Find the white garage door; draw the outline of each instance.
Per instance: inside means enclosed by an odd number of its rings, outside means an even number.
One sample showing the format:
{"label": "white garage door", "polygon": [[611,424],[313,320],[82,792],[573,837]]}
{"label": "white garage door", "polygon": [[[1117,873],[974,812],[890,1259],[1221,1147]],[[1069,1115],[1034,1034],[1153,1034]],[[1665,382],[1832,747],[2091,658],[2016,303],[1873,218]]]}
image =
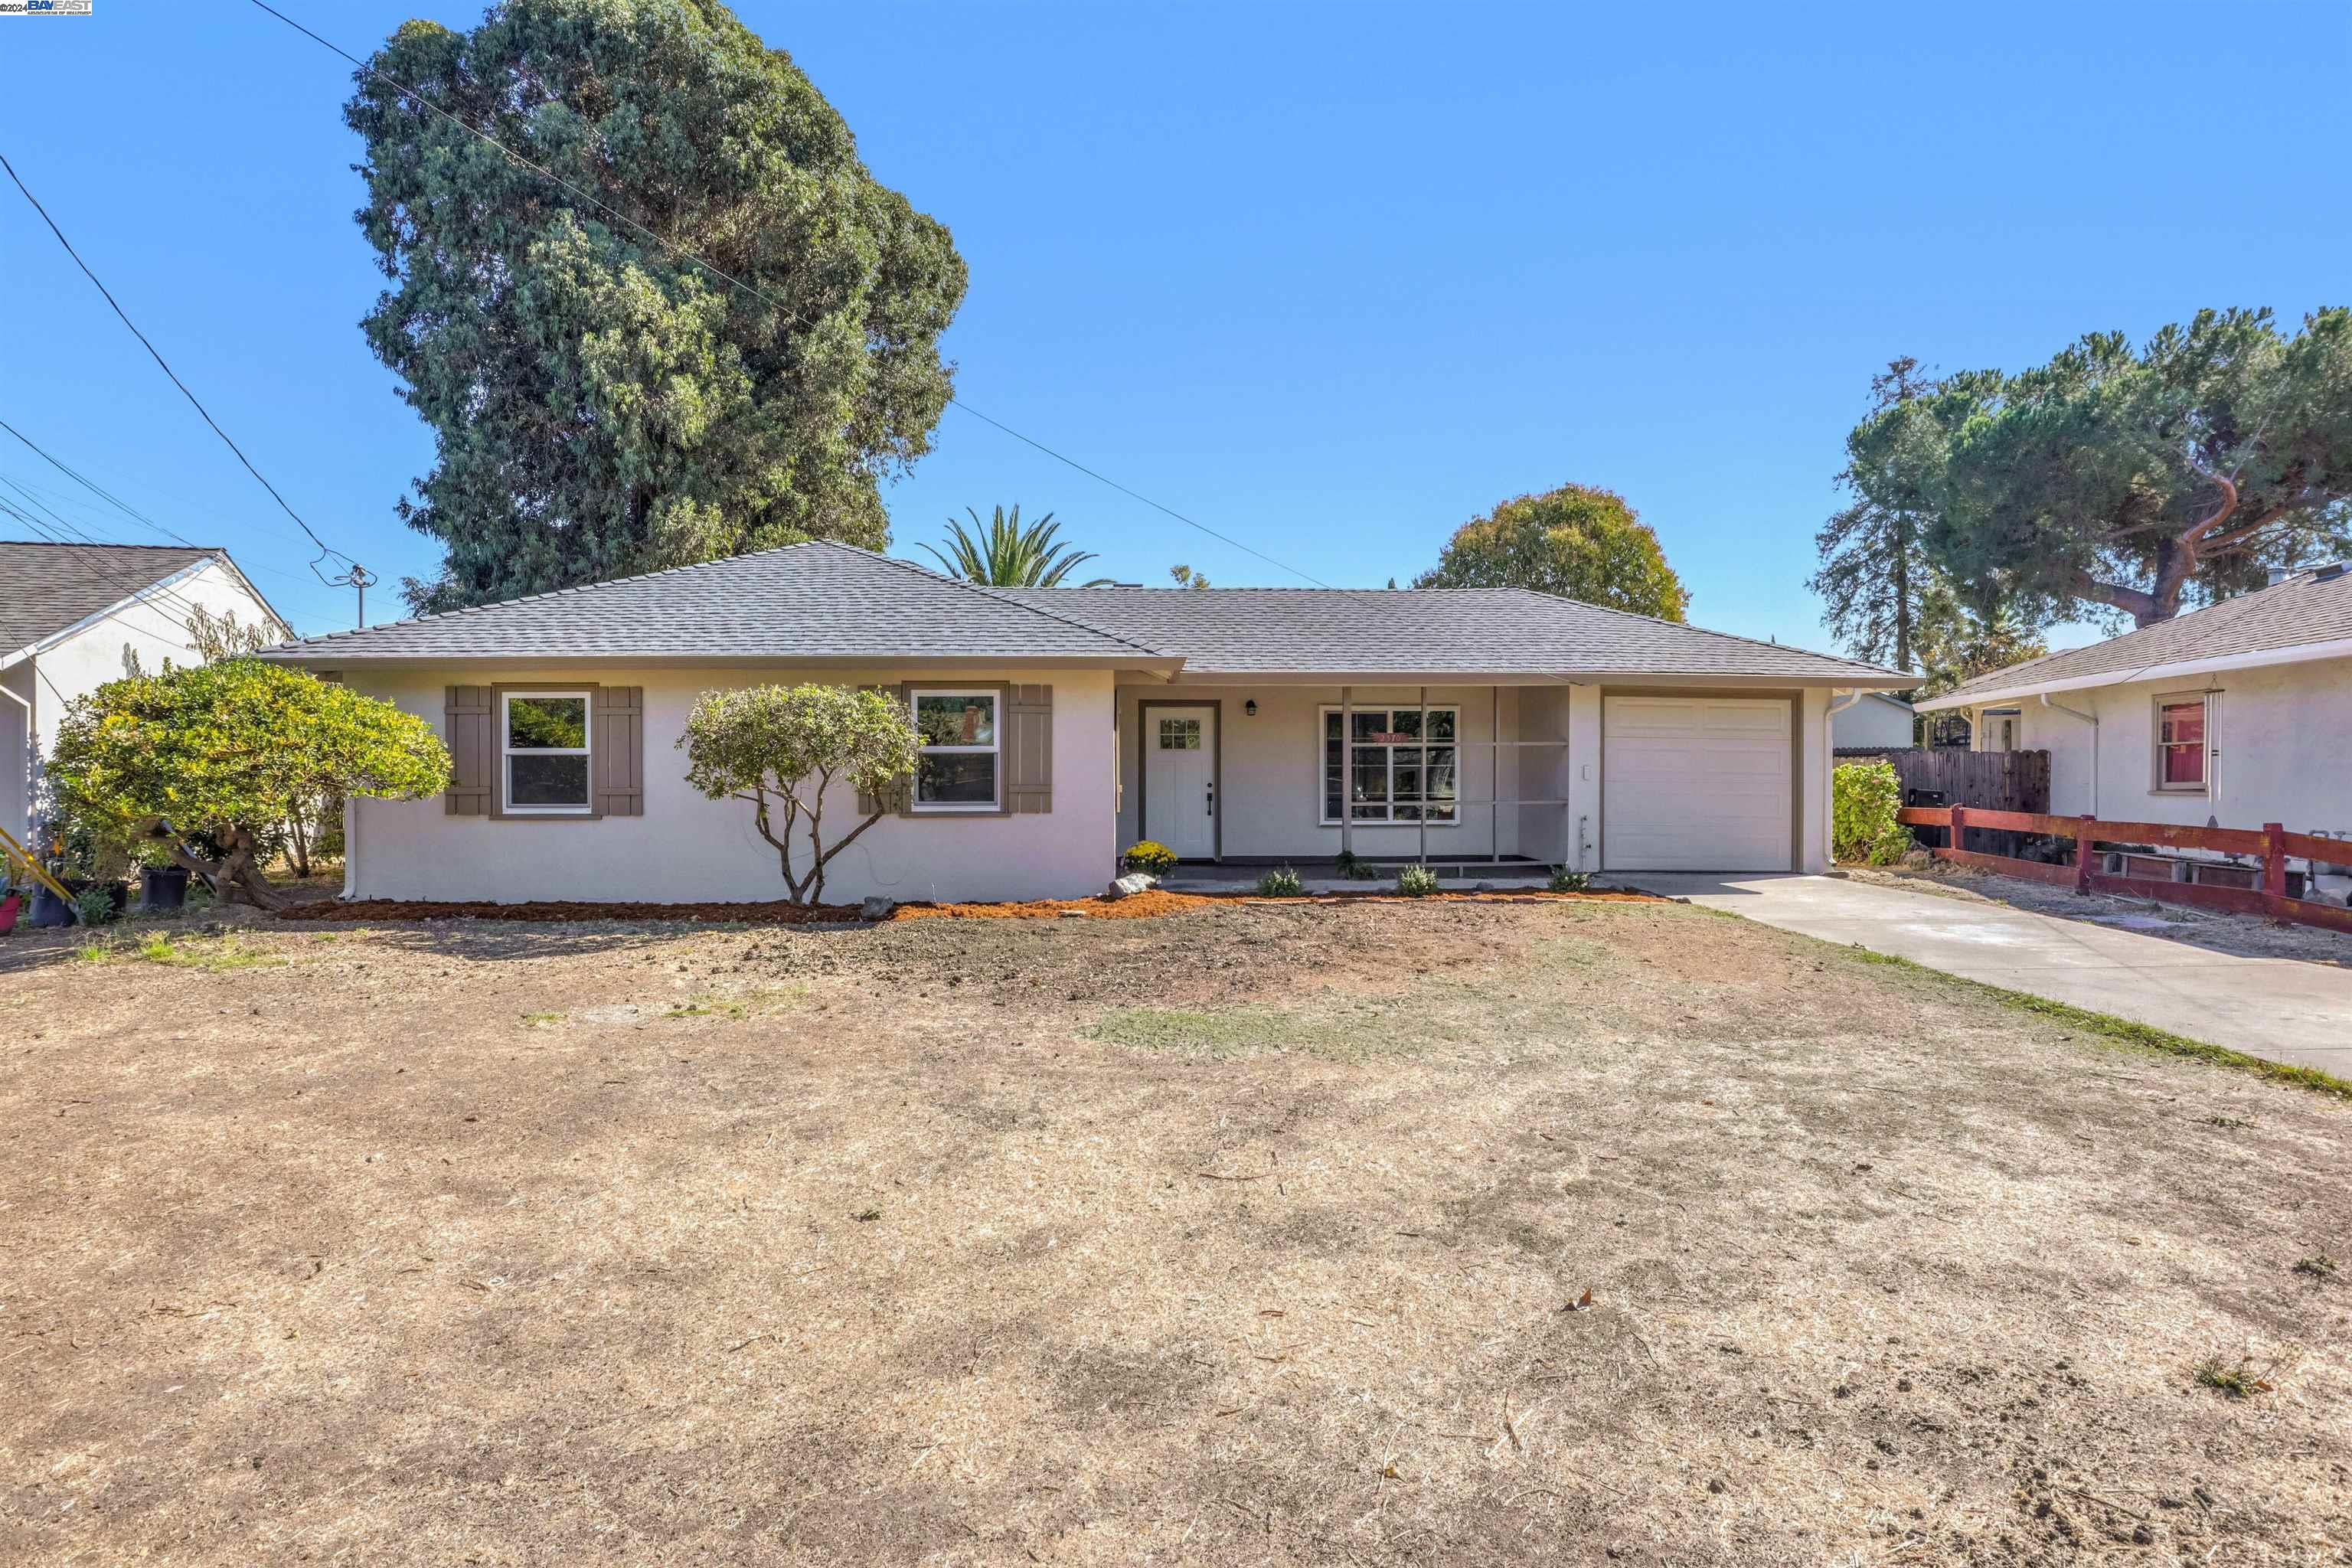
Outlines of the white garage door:
{"label": "white garage door", "polygon": [[1791,870],[1792,865],[1791,704],[1783,700],[1609,697],[1603,705],[1603,862],[1608,870],[1676,869],[1723,871]]}

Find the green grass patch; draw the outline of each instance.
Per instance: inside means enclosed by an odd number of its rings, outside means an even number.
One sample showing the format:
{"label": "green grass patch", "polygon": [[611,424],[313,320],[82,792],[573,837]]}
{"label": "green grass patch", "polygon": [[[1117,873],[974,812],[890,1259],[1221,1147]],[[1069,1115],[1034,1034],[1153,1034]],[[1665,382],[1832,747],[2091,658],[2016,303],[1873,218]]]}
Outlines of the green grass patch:
{"label": "green grass patch", "polygon": [[526,1012],[520,1015],[521,1021],[527,1027],[542,1027],[559,1025],[565,1021],[567,1015],[561,1011],[539,1011],[535,1012]]}
{"label": "green grass patch", "polygon": [[75,961],[81,963],[98,965],[113,963],[123,956],[119,944],[110,939],[102,939],[84,943],[75,948],[72,954]]}
{"label": "green grass patch", "polygon": [[1132,1048],[1227,1059],[1278,1051],[1300,1053],[1331,1060],[1361,1061],[1410,1055],[1453,1037],[1412,1026],[1402,1014],[1355,1008],[1333,1017],[1310,1017],[1269,1007],[1244,1005],[1204,1011],[1134,1007],[1111,1011],[1089,1033],[1093,1038]]}
{"label": "green grass patch", "polygon": [[147,935],[134,951],[134,956],[147,963],[213,973],[281,965],[288,961],[274,953],[248,947],[235,937],[174,942],[169,933],[159,931]]}
{"label": "green grass patch", "polygon": [[2243,1359],[2233,1364],[2216,1356],[2208,1358],[2194,1369],[2194,1379],[2200,1385],[2216,1390],[2234,1400],[2248,1399],[2257,1394],[2271,1391],[2272,1384],[2259,1373]]}
{"label": "green grass patch", "polygon": [[1838,950],[1857,963],[1897,969],[1957,990],[1962,988],[1986,996],[2009,1008],[2075,1029],[2111,1044],[2149,1054],[2188,1058],[2352,1102],[2352,1082],[2318,1068],[2278,1062],[2182,1036],[2160,1028],[2042,997],[1953,975],[1908,960],[1854,946]]}
{"label": "green grass patch", "polygon": [[808,992],[804,984],[756,990],[737,994],[700,996],[671,1006],[658,1016],[665,1019],[683,1019],[708,1016],[737,1021],[781,1010],[803,999]]}

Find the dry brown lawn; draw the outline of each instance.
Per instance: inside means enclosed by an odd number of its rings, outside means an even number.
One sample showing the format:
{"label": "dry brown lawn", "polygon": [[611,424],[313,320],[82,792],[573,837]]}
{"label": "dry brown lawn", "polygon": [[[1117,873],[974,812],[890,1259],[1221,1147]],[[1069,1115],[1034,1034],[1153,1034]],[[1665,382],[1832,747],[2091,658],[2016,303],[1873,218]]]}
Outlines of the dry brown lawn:
{"label": "dry brown lawn", "polygon": [[2352,1106],[2208,1064],[2126,1049],[1940,979],[1682,906],[1455,903],[1223,906],[1147,921],[919,921],[853,930],[611,925],[332,928],[278,921],[89,961],[47,932],[1,943],[0,1563],[2339,1563],[2352,1559]]}

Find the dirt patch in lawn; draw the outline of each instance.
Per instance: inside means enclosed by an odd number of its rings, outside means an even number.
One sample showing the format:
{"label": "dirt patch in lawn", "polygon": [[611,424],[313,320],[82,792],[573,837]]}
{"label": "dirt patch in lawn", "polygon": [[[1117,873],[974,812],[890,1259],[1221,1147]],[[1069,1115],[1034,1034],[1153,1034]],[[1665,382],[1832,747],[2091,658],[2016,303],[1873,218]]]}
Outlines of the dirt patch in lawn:
{"label": "dirt patch in lawn", "polygon": [[0,942],[1,1561],[971,1563],[1604,1562],[1706,1564],[2337,1562],[2352,1546],[2352,1288],[2326,1262],[2352,1258],[2352,1110],[2335,1100],[2015,1012],[1967,985],[1708,911],[1654,901],[1217,901],[1147,921],[915,919],[868,926],[436,923],[353,929],[263,921],[88,961],[58,932]]}
{"label": "dirt patch in lawn", "polygon": [[1842,866],[1836,874],[1856,880],[1972,901],[1997,903],[2035,913],[2100,923],[2244,957],[2282,958],[2352,967],[2352,936],[2324,928],[2294,924],[2134,897],[2100,893],[2078,895],[2074,890],[1944,862],[1922,868]]}

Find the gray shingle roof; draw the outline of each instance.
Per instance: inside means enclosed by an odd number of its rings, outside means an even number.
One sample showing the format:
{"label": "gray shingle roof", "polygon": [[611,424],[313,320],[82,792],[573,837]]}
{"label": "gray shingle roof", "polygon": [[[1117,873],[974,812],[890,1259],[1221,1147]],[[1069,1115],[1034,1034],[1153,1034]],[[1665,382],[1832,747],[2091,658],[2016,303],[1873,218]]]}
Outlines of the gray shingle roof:
{"label": "gray shingle roof", "polygon": [[1182,655],[1187,677],[1273,673],[1573,675],[1651,674],[1901,683],[1900,678],[1877,667],[1518,589],[1435,589],[1424,590],[1058,588],[1003,590],[1025,604],[1055,607],[1087,623]]}
{"label": "gray shingle roof", "polygon": [[0,658],[44,640],[186,568],[222,553],[208,548],[115,544],[67,544],[38,542],[0,542]]}
{"label": "gray shingle roof", "polygon": [[266,656],[293,662],[614,659],[873,659],[1078,658],[1183,665],[1186,674],[1654,674],[1894,683],[1903,679],[1872,666],[1519,590],[1139,589],[1003,589],[980,587],[847,545],[820,542],[296,642]]}
{"label": "gray shingle roof", "polygon": [[2352,572],[2326,568],[2291,577],[2278,584],[2234,598],[2083,648],[2062,651],[1989,672],[1919,706],[1923,710],[1948,708],[1999,698],[2025,689],[2066,684],[2093,685],[2116,682],[2170,666],[2227,657],[2286,651],[2320,643],[2352,638]]}
{"label": "gray shingle roof", "polygon": [[264,657],[307,664],[377,660],[625,658],[629,659],[1094,658],[1157,661],[1157,651],[1003,595],[854,547],[820,541],[452,612],[303,639],[272,650]]}

